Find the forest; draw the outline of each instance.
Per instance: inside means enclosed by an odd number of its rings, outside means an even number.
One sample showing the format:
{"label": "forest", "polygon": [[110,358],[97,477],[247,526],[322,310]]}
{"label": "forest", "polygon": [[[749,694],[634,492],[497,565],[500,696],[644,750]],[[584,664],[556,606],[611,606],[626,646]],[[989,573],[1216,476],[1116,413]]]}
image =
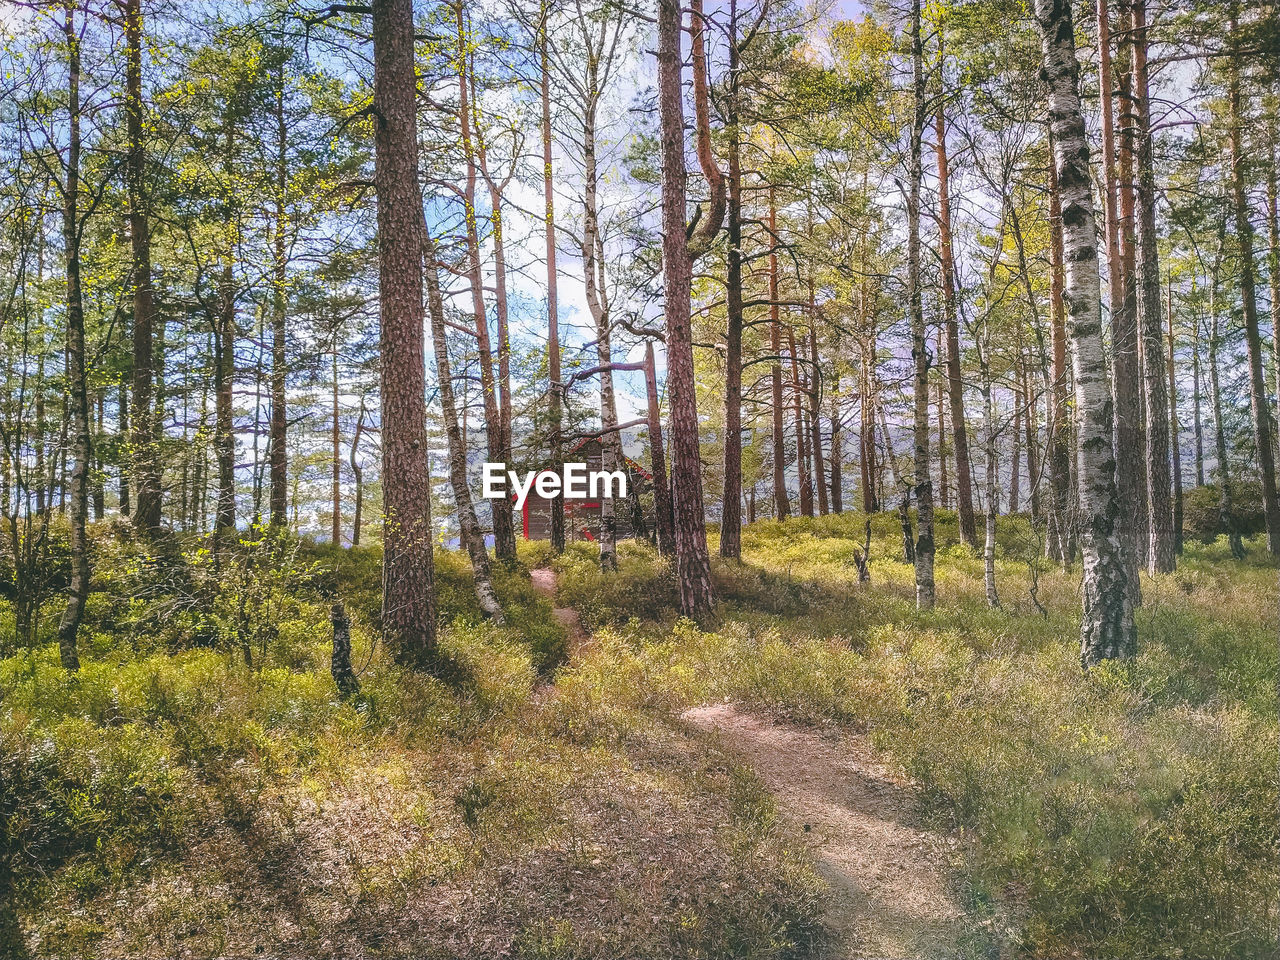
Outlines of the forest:
{"label": "forest", "polygon": [[0,0],[0,958],[457,958],[848,960],[1252,960],[1280,953],[1280,7],[1260,0]]}

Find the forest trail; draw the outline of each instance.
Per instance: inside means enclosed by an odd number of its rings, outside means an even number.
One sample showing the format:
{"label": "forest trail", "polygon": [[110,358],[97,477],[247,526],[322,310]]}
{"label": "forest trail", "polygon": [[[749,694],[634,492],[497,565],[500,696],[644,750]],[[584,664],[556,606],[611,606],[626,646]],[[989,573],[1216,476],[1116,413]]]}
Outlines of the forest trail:
{"label": "forest trail", "polygon": [[566,629],[568,636],[568,652],[571,658],[588,638],[576,610],[569,607],[560,607],[555,605],[556,585],[556,572],[551,567],[541,567],[530,570],[533,587],[540,593],[547,597],[552,603],[552,615]]}
{"label": "forest trail", "polygon": [[682,717],[696,728],[716,734],[729,752],[753,770],[776,797],[780,813],[808,833],[807,839],[819,873],[830,886],[830,900],[823,920],[833,938],[823,956],[832,960],[860,958],[909,958],[923,960],[961,955],[967,921],[950,888],[944,854],[946,839],[914,824],[911,787],[892,775],[862,737],[844,733],[834,740],[815,731],[762,719],[726,703],[689,709]]}

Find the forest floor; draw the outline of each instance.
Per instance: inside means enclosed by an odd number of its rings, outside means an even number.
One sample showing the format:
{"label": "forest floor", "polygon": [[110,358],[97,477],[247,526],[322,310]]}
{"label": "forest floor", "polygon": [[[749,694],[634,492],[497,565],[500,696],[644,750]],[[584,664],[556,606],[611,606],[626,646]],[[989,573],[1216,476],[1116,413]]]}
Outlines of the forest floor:
{"label": "forest floor", "polygon": [[[620,573],[602,573],[592,544],[577,543],[555,558],[545,543],[521,543],[519,563],[493,567],[506,626],[482,621],[465,555],[441,550],[435,562],[441,648],[465,673],[454,686],[399,668],[378,635],[382,559],[376,546],[338,551],[315,545],[244,542],[212,570],[198,541],[162,564],[110,525],[94,529],[94,579],[76,676],[60,669],[55,632],[61,598],[51,597],[36,646],[17,645],[12,610],[0,599],[0,902],[0,956],[94,960],[265,956],[333,960],[696,960],[995,960],[1006,957],[1243,960],[1270,954],[1280,930],[1276,745],[1277,565],[1256,537],[1244,562],[1231,560],[1225,542],[1189,543],[1176,573],[1144,580],[1136,661],[1083,674],[1078,663],[1079,571],[1049,568],[1027,518],[1002,518],[997,530],[1001,609],[986,605],[980,556],[958,543],[954,514],[940,513],[937,610],[918,612],[896,516],[874,514],[870,585],[857,581],[862,515],[760,522],[743,530],[743,563],[713,561],[718,615],[701,626],[679,617],[672,566],[641,542],[619,545]],[[349,609],[359,692],[343,699],[329,675],[333,591]]]}
{"label": "forest floor", "polygon": [[830,959],[956,957],[964,932],[964,911],[957,905],[947,854],[956,841],[919,824],[917,791],[880,758],[864,736],[832,730],[822,732],[785,722],[773,722],[726,703],[689,709],[682,717],[696,728],[710,732],[760,778],[777,799],[782,816],[805,834],[819,873],[830,887],[822,920],[831,938],[821,950]]}

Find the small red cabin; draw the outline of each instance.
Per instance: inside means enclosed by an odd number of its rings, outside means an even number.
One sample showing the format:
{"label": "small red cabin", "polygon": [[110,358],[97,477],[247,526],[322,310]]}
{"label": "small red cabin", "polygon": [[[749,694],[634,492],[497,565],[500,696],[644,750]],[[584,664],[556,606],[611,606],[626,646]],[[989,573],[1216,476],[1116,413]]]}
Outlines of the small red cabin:
{"label": "small red cabin", "polygon": [[[649,537],[654,527],[650,496],[642,500],[643,495],[651,490],[653,476],[638,461],[624,455],[620,469],[626,469],[628,476],[628,495],[626,500],[618,500],[616,506],[615,527],[618,539]],[[564,499],[566,542],[583,539],[596,540],[599,532],[601,505],[598,500]],[[551,500],[540,496],[531,488],[522,509],[521,521],[524,540],[550,540]],[[599,437],[590,437],[579,442],[565,454],[566,462],[585,462],[588,472],[601,470],[603,445]],[[650,504],[646,510],[645,501]]]}

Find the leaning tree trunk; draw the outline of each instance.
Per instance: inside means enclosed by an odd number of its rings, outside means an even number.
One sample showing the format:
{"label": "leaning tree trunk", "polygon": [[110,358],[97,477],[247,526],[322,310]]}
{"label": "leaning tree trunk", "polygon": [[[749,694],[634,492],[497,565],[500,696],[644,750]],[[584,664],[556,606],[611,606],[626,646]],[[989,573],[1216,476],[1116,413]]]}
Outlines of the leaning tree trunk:
{"label": "leaning tree trunk", "polygon": [[472,497],[467,472],[467,451],[459,428],[446,335],[445,311],[438,278],[439,265],[433,238],[423,225],[424,244],[423,251],[429,315],[437,372],[437,383],[448,446],[450,479],[459,520],[461,541],[471,561],[475,592],[484,615],[498,625],[504,623],[503,613],[493,588],[489,558]]}
{"label": "leaning tree trunk", "polygon": [[71,438],[73,464],[70,482],[70,540],[71,574],[67,605],[57,628],[61,665],[70,672],[79,670],[77,639],[88,595],[91,576],[87,536],[89,472],[92,455],[88,405],[85,332],[80,269],[80,214],[79,205],[81,138],[80,129],[80,48],[74,17],[75,6],[67,6],[64,28],[68,57],[69,131],[65,185],[63,189],[63,237],[66,254],[67,329],[66,336],[67,412]]}
{"label": "leaning tree trunk", "polygon": [[920,194],[922,175],[922,136],[926,118],[926,99],[921,32],[921,0],[912,0],[911,33],[914,91],[914,119],[912,128],[909,160],[908,227],[907,253],[908,261],[908,292],[911,321],[914,367],[914,443],[913,484],[917,507],[918,530],[915,551],[915,578],[917,608],[930,610],[935,604],[933,491],[930,470],[929,389],[929,362],[920,273]]}
{"label": "leaning tree trunk", "polygon": [[671,408],[673,498],[677,576],[682,614],[698,618],[707,616],[714,604],[706,537],[692,344],[691,311],[692,266],[689,255],[685,220],[686,178],[680,42],[681,12],[679,0],[658,0],[658,88],[661,136],[663,261],[668,380]]}
{"label": "leaning tree trunk", "polygon": [[1107,384],[1103,346],[1097,250],[1097,229],[1091,187],[1088,146],[1079,97],[1079,77],[1070,0],[1036,0],[1035,13],[1042,34],[1043,76],[1049,89],[1049,113],[1054,136],[1054,157],[1061,192],[1068,332],[1072,351],[1078,445],[1077,480],[1081,519],[1081,544],[1084,574],[1080,657],[1086,669],[1110,658],[1133,657],[1137,644],[1130,579],[1116,525],[1117,512],[1116,465],[1112,434],[1112,407]]}
{"label": "leaning tree trunk", "polygon": [[1133,38],[1133,87],[1136,119],[1138,298],[1138,325],[1142,341],[1141,360],[1145,400],[1146,476],[1149,519],[1148,573],[1172,573],[1176,563],[1176,546],[1173,528],[1170,461],[1169,408],[1164,352],[1158,245],[1155,211],[1156,202],[1153,141],[1148,90],[1146,0],[1132,0]]}
{"label": "leaning tree trunk", "polygon": [[421,193],[419,188],[413,0],[374,0],[372,7],[374,55],[374,105],[379,117],[375,138],[375,174],[378,229],[384,520],[383,597],[382,628],[397,661],[413,669],[437,669],[436,630],[430,488],[427,459],[422,295],[424,236]]}

